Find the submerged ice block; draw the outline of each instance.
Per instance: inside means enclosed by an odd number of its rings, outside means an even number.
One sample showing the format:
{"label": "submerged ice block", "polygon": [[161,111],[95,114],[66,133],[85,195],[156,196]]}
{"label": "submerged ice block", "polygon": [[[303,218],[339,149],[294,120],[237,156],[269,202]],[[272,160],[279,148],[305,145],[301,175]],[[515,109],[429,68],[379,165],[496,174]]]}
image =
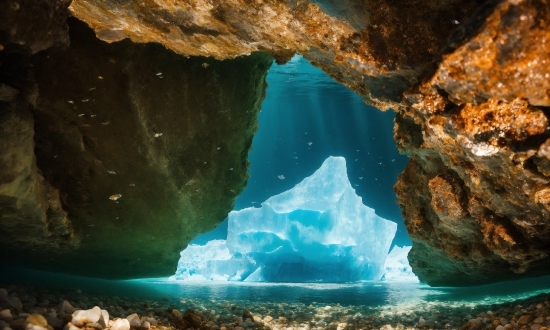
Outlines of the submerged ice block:
{"label": "submerged ice block", "polygon": [[[191,246],[183,252],[176,275],[177,279],[197,278],[281,282],[342,282],[380,279],[385,272],[384,265],[397,225],[376,215],[374,210],[364,205],[348,180],[345,159],[341,157],[329,157],[315,173],[287,191],[270,198],[259,208],[249,208],[229,213],[227,241],[222,253],[221,243],[210,243],[206,247]],[[190,257],[191,254],[200,253],[202,248],[205,252],[216,250],[214,261],[208,252],[201,256]]]}
{"label": "submerged ice block", "polygon": [[413,272],[407,258],[408,254],[411,249],[411,246],[403,246],[405,247],[394,246],[386,258],[385,267],[386,272],[382,278],[387,281],[410,281],[417,282],[419,281],[417,277]]}

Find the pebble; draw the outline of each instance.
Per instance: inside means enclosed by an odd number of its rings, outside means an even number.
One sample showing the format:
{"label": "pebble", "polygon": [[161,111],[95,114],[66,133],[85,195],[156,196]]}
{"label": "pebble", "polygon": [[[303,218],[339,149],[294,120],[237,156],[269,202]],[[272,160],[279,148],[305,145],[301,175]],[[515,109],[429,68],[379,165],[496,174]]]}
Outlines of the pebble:
{"label": "pebble", "polygon": [[117,319],[111,326],[111,330],[130,330],[130,324],[128,320],[126,319]]}
{"label": "pebble", "polygon": [[102,315],[101,313],[101,309],[97,306],[96,306],[91,309],[87,310],[78,310],[74,312],[73,311],[72,317],[73,316],[72,322],[73,324],[82,323],[97,323]]}
{"label": "pebble", "polygon": [[10,310],[9,309],[5,309],[0,311],[0,319],[4,320],[9,319],[13,319],[13,317]]}
{"label": "pebble", "polygon": [[33,325],[44,327],[44,328],[48,326],[48,323],[44,316],[43,316],[40,314],[31,314],[26,317],[27,322]]}
{"label": "pebble", "polygon": [[531,319],[531,315],[523,315],[518,319],[517,323],[521,325],[525,325],[529,323]]}
{"label": "pebble", "polygon": [[[401,330],[426,329],[503,330],[547,330],[550,323],[550,294],[525,299],[521,301],[481,305],[466,302],[461,306],[437,302],[421,302],[408,305],[383,307],[329,305],[317,303],[306,304],[297,302],[289,303],[260,302],[247,300],[229,301],[188,297],[173,299],[144,300],[135,298],[108,296],[89,296],[85,293],[72,291],[68,293],[51,292],[21,287],[9,287],[4,294],[0,288],[0,296],[5,295],[4,301],[0,300],[0,315],[11,314],[0,325],[0,330],[79,330],[182,330],[188,328],[210,330],[261,329],[340,330],[363,329]],[[7,299],[17,296],[23,303],[23,310],[17,310]],[[89,309],[85,306],[99,305]]]}

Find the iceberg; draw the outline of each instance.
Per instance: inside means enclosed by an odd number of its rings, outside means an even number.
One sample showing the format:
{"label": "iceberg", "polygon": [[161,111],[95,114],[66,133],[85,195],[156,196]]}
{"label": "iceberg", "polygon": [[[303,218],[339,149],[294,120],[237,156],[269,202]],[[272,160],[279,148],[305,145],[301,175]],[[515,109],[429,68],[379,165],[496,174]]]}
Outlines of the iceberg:
{"label": "iceberg", "polygon": [[385,273],[382,279],[388,281],[406,281],[419,282],[418,278],[413,272],[407,258],[408,254],[411,249],[411,246],[403,246],[405,247],[394,246],[388,255],[386,259],[385,266]]}
{"label": "iceberg", "polygon": [[180,253],[180,258],[175,276],[176,279],[195,280],[230,280],[230,274],[235,274],[240,267],[240,262],[234,259],[227,248],[225,240],[212,240],[203,245],[190,244],[187,248]]}
{"label": "iceberg", "polygon": [[175,279],[216,279],[236,281],[297,282],[344,282],[379,279],[384,275],[386,258],[398,225],[376,215],[373,209],[363,205],[361,198],[357,196],[348,179],[345,159],[341,157],[329,157],[315,173],[287,191],[268,199],[258,208],[253,207],[231,212],[228,217],[228,232],[226,241],[211,241],[205,246],[191,245],[182,252]]}

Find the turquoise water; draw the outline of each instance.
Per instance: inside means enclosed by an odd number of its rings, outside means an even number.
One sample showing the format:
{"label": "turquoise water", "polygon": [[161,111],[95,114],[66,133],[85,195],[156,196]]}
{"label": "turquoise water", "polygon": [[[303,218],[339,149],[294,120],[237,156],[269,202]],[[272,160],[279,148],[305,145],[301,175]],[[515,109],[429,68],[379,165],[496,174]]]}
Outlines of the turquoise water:
{"label": "turquoise water", "polygon": [[209,282],[174,281],[166,278],[117,281],[80,277],[0,265],[0,284],[30,284],[57,290],[72,290],[79,289],[86,293],[123,296],[147,299],[159,299],[166,296],[172,299],[184,298],[207,302],[214,300],[222,300],[243,303],[257,302],[310,304],[314,302],[319,304],[379,307],[391,306],[404,308],[435,303],[452,306],[503,303],[544,293],[550,293],[550,276],[472,287],[444,288],[434,288],[421,283],[407,282],[394,282],[374,281],[348,284],[284,283]]}
{"label": "turquoise water", "polygon": [[[343,156],[346,160],[349,180],[365,205],[374,209],[377,215],[397,223],[398,229],[394,243],[400,246],[411,245],[396,199],[393,187],[409,158],[398,153],[393,136],[393,120],[396,114],[392,111],[383,112],[365,104],[361,98],[346,87],[334,81],[321,70],[308,63],[304,58],[296,56],[288,63],[281,66],[274,64],[268,72],[266,96],[258,120],[259,129],[255,135],[249,156],[250,166],[249,170],[250,178],[245,189],[235,202],[235,210],[256,206],[273,196],[292,188],[306,177],[312,175],[329,156]],[[226,239],[227,221],[215,231],[198,238],[194,243],[203,244],[210,239]]]}

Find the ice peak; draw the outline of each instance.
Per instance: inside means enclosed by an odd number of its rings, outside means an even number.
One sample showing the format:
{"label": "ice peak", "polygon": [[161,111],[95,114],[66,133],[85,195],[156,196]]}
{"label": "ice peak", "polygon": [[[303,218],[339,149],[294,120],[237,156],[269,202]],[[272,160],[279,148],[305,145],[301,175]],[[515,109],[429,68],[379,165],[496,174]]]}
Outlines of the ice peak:
{"label": "ice peak", "polygon": [[297,209],[323,212],[326,211],[340,199],[345,191],[352,188],[348,178],[345,158],[330,156],[323,163],[319,169],[310,176],[305,178],[293,188],[280,194],[274,196],[265,201],[262,205],[267,205],[273,209],[276,213],[287,213]]}

